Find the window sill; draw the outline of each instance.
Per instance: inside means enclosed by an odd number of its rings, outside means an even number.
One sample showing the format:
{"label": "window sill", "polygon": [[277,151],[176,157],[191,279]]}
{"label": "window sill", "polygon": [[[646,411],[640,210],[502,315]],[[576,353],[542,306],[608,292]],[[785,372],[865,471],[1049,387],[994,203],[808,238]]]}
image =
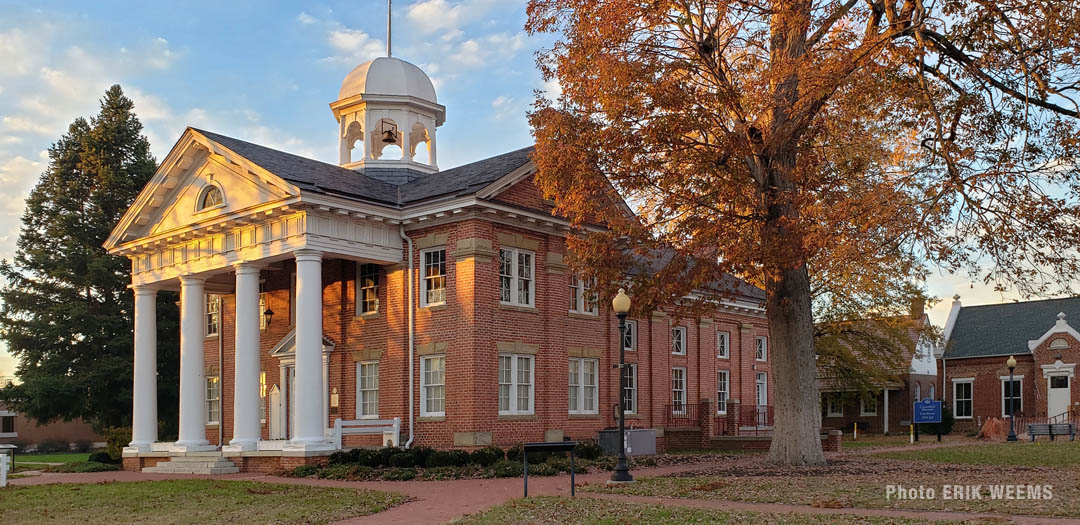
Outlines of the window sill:
{"label": "window sill", "polygon": [[718,354],[717,359],[723,359],[727,360],[730,359],[730,356],[726,355],[719,355]]}
{"label": "window sill", "polygon": [[570,311],[568,313],[568,317],[573,319],[592,320],[598,320],[600,315]]}
{"label": "window sill", "polygon": [[15,432],[10,432],[8,433],[0,433],[0,438],[17,438],[19,433]]}
{"label": "window sill", "polygon": [[501,301],[498,305],[498,309],[502,310],[515,311],[524,313],[537,314],[537,309],[533,306],[526,306],[509,304],[501,303]]}
{"label": "window sill", "polygon": [[204,338],[204,339],[209,340],[214,340],[218,338],[219,336],[215,334],[216,335],[206,335]]}
{"label": "window sill", "polygon": [[973,420],[973,416],[957,416],[953,418],[955,419],[962,420]]}
{"label": "window sill", "polygon": [[534,414],[499,414],[498,416],[498,420],[520,421],[529,421],[536,420],[537,416]]}
{"label": "window sill", "polygon": [[684,358],[688,355],[684,352],[685,353],[674,353],[674,351],[671,355],[674,357],[680,357]]}
{"label": "window sill", "polygon": [[441,416],[419,416],[417,419],[418,422],[441,422],[446,420],[445,415]]}
{"label": "window sill", "polygon": [[447,303],[439,303],[441,304],[419,306],[421,311],[431,311],[429,312],[439,311],[447,309]]}
{"label": "window sill", "polygon": [[355,320],[365,321],[373,319],[376,319],[380,317],[380,311],[374,311],[376,312],[371,312],[355,315]]}
{"label": "window sill", "polygon": [[572,420],[577,419],[581,420],[584,419],[600,419],[600,415],[597,413],[592,414],[588,414],[570,413],[567,418]]}
{"label": "window sill", "polygon": [[210,423],[206,423],[205,426],[208,427],[216,428],[220,426],[221,425],[217,422],[214,422]]}

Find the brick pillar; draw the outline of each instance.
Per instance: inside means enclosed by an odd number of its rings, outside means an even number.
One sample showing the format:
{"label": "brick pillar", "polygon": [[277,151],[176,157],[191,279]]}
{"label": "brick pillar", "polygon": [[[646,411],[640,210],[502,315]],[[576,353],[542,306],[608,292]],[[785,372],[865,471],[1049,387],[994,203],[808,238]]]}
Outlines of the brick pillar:
{"label": "brick pillar", "polygon": [[713,431],[713,424],[715,420],[713,416],[713,410],[710,398],[704,398],[700,400],[698,407],[698,413],[700,433],[700,442],[703,448],[708,448]]}

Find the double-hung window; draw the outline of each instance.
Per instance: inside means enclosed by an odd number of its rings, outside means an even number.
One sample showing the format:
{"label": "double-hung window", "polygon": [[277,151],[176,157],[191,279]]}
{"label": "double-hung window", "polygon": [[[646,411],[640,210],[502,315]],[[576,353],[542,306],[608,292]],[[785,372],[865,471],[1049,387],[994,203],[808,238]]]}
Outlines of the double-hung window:
{"label": "double-hung window", "polygon": [[954,392],[953,399],[953,410],[955,418],[972,419],[973,391],[973,379],[969,378],[967,379],[953,381]]}
{"label": "double-hung window", "polygon": [[637,347],[637,321],[633,320],[628,320],[625,324],[625,331],[622,337],[623,341],[622,342],[623,348],[627,351],[636,351]]}
{"label": "double-hung window", "polygon": [[421,306],[435,306],[445,304],[446,296],[446,248],[438,248],[421,251],[421,279],[422,283],[421,300]]}
{"label": "double-hung window", "polygon": [[378,312],[378,299],[379,269],[378,265],[366,263],[362,264],[358,263],[356,284],[357,314],[360,315],[373,314]]}
{"label": "double-hung window", "polygon": [[534,397],[533,386],[533,356],[529,355],[507,354],[499,354],[498,359],[499,395],[498,393],[499,414],[506,415],[532,414]]}
{"label": "double-hung window", "polygon": [[569,358],[569,414],[598,414],[598,389],[597,387],[599,363],[597,359]]}
{"label": "double-hung window", "polygon": [[872,394],[861,396],[860,416],[876,416],[878,413],[878,403],[876,393]]}
{"label": "double-hung window", "polygon": [[426,356],[421,359],[421,416],[430,417],[445,416],[445,356]]}
{"label": "double-hung window", "polygon": [[379,365],[377,361],[357,362],[357,418],[377,418],[379,406]]}
{"label": "double-hung window", "polygon": [[681,326],[672,328],[671,335],[671,352],[675,355],[686,355],[687,333],[686,328]]}
{"label": "double-hung window", "polygon": [[727,414],[727,407],[730,391],[730,372],[727,370],[719,370],[717,376],[717,414]]}
{"label": "double-hung window", "polygon": [[827,400],[826,413],[826,417],[843,417],[843,401],[841,395],[834,393],[829,393],[825,395]]}
{"label": "double-hung window", "polygon": [[221,385],[219,376],[206,376],[206,412],[207,424],[219,424],[221,413]]}
{"label": "double-hung window", "polygon": [[260,423],[266,423],[267,419],[267,400],[266,371],[260,371],[259,379],[260,409]]}
{"label": "double-hung window", "polygon": [[205,333],[206,337],[215,337],[219,335],[221,326],[220,307],[220,296],[215,294],[208,294],[205,298]]}
{"label": "double-hung window", "polygon": [[767,338],[762,336],[755,337],[755,359],[759,361],[763,361],[767,360],[768,349],[767,346]]}
{"label": "double-hung window", "polygon": [[716,344],[717,348],[717,357],[727,359],[730,355],[730,332],[717,332]]}
{"label": "double-hung window", "polygon": [[595,278],[584,279],[574,275],[570,275],[570,298],[569,311],[573,313],[592,315],[597,315],[598,311],[598,302],[595,290]]}
{"label": "double-hung window", "polygon": [[270,319],[267,315],[267,311],[269,310],[269,294],[264,292],[259,294],[259,322],[260,330],[265,330],[268,326]]}
{"label": "double-hung window", "polygon": [[635,363],[626,363],[622,371],[623,380],[622,395],[622,408],[625,414],[636,414],[637,402],[637,368]]}
{"label": "double-hung window", "polygon": [[1022,386],[1023,376],[1014,376],[1011,382],[1008,376],[1001,377],[1002,389],[1002,417],[1007,417],[1010,415],[1009,408],[1010,403],[1013,410],[1011,414],[1015,417],[1021,415],[1023,406],[1022,399]]}
{"label": "double-hung window", "polygon": [[514,248],[500,248],[500,302],[505,304],[530,307],[534,306],[534,290],[535,286],[534,271],[534,253]]}
{"label": "double-hung window", "polygon": [[686,368],[682,367],[674,367],[671,372],[672,390],[672,413],[677,414],[686,414]]}

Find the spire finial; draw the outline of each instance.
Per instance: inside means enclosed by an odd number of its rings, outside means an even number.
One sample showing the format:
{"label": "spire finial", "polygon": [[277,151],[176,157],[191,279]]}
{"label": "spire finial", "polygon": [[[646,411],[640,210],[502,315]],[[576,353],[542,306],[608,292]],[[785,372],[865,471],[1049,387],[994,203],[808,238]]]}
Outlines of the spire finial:
{"label": "spire finial", "polygon": [[388,58],[392,56],[391,50],[392,30],[392,0],[388,0],[387,25],[387,33],[386,52]]}

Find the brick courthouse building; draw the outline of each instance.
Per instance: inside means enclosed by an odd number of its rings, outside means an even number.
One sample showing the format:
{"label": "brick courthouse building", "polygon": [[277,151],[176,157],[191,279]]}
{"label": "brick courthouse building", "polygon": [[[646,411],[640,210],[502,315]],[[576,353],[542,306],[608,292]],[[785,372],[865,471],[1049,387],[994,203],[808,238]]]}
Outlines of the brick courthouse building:
{"label": "brick courthouse building", "polygon": [[[594,298],[590,284],[572,274],[565,262],[568,223],[555,216],[534,184],[530,149],[519,150],[444,171],[437,167],[436,129],[446,118],[429,78],[417,67],[394,58],[380,58],[355,68],[345,79],[332,109],[340,142],[340,165],[328,164],[189,127],[112,234],[106,249],[131,259],[135,310],[134,440],[125,452],[125,467],[136,470],[171,457],[221,452],[243,470],[301,463],[334,450],[330,430],[336,419],[401,418],[401,443],[448,448],[595,436],[596,431],[613,425],[618,398],[618,330],[608,297]],[[742,283],[739,294],[710,318],[682,319],[659,313],[629,321],[627,386],[623,394],[629,426],[662,429],[669,416],[705,405],[722,412],[731,401],[755,407],[771,405],[768,335],[761,290]],[[156,370],[155,295],[162,289],[181,292],[181,370]],[[154,373],[181,375],[179,441],[158,443]],[[346,436],[345,446],[378,443],[378,436]]]}

